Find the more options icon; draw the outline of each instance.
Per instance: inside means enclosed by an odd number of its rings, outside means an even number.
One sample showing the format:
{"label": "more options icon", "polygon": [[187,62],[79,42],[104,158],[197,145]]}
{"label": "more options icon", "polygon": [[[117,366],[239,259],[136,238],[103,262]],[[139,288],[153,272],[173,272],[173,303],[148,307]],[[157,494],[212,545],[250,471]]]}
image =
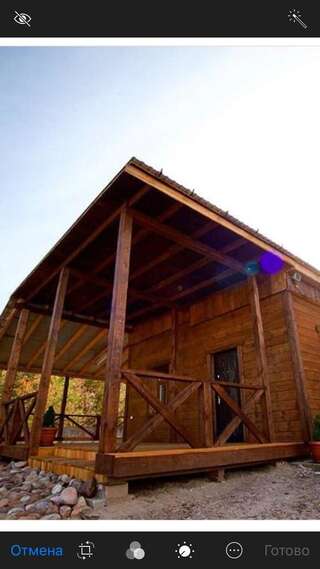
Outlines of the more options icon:
{"label": "more options icon", "polygon": [[226,549],[225,549],[227,557],[231,559],[240,559],[243,554],[243,546],[238,542],[234,542],[227,543]]}

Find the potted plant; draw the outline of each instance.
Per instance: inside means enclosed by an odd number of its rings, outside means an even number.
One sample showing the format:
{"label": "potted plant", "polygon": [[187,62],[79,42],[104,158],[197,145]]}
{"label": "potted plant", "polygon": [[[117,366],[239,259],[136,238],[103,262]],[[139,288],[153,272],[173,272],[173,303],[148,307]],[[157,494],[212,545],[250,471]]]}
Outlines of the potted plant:
{"label": "potted plant", "polygon": [[320,414],[319,414],[314,417],[313,426],[313,433],[312,440],[310,443],[310,448],[312,457],[314,462],[319,463],[320,463]]}
{"label": "potted plant", "polygon": [[57,429],[55,425],[55,412],[53,406],[50,406],[47,410],[45,414],[44,414],[40,440],[40,446],[52,446],[56,435]]}

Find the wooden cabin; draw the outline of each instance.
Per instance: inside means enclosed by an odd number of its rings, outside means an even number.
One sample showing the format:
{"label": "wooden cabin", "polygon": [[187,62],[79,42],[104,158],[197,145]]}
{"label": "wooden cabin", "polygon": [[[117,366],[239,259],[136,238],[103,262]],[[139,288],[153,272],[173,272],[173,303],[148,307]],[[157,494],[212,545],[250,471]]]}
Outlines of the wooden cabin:
{"label": "wooden cabin", "polygon": [[[320,412],[320,272],[231,216],[152,168],[133,158],[123,168],[12,295],[0,319],[0,369],[7,369],[1,404],[0,455],[13,458],[28,457],[32,465],[85,478],[94,474],[107,483],[121,482],[136,478],[202,471],[212,473],[222,469],[305,456],[311,434],[313,414]],[[58,442],[52,447],[40,447],[40,434],[52,375],[66,377],[66,382],[60,416],[63,424],[69,378],[89,378],[104,383],[104,401],[99,424],[90,442],[76,443]],[[14,399],[12,393],[17,371],[39,373],[39,390]],[[119,430],[119,401],[121,388],[126,390],[125,414]]]}

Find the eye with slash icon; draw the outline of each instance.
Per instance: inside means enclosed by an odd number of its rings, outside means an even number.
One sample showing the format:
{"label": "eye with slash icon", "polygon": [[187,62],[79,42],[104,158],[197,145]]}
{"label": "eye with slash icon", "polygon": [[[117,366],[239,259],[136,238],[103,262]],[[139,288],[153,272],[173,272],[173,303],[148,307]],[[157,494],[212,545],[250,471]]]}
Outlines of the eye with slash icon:
{"label": "eye with slash icon", "polygon": [[195,551],[192,544],[185,541],[182,543],[178,543],[174,553],[176,553],[178,558],[187,558],[191,559]]}

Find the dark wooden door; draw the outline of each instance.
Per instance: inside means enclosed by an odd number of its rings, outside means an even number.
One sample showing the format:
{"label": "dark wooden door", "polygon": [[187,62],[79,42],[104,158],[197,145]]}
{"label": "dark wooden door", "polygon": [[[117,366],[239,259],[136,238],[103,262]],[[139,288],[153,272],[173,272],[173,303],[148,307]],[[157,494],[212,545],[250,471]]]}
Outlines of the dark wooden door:
{"label": "dark wooden door", "polygon": [[[238,353],[236,348],[232,348],[224,351],[216,352],[213,356],[213,363],[214,381],[229,381],[233,383],[240,382],[239,371]],[[219,436],[227,425],[233,419],[234,415],[229,407],[220,397],[216,396],[215,399],[216,421],[216,436]],[[234,432],[228,440],[228,442],[244,442],[244,436],[243,427],[241,424]],[[241,407],[240,390],[234,387],[225,387],[229,394],[236,402]]]}

